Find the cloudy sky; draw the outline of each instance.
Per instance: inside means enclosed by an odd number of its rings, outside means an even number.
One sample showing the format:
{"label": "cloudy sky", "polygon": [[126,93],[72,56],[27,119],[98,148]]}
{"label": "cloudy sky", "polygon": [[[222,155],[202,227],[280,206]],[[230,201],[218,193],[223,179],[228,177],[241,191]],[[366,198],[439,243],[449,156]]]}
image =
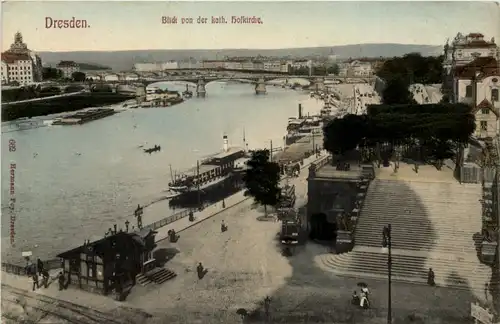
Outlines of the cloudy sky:
{"label": "cloudy sky", "polygon": [[[488,38],[495,37],[500,43],[500,9],[496,3],[468,2],[266,2],[95,2],[84,1],[48,2],[16,2],[3,3],[2,49],[12,44],[14,32],[20,31],[30,49],[38,51],[173,49],[272,48],[326,46],[365,43],[393,43],[442,45],[448,37],[452,38],[458,32],[481,32]],[[69,29],[47,28],[50,21],[74,18],[87,21],[89,27],[84,29]],[[253,16],[262,18],[262,24],[231,24],[231,16]],[[210,24],[212,17],[225,16],[228,24]],[[178,24],[162,24],[162,16],[177,17]],[[182,17],[193,18],[193,24],[181,24]],[[207,24],[197,24],[198,17],[208,18]]]}

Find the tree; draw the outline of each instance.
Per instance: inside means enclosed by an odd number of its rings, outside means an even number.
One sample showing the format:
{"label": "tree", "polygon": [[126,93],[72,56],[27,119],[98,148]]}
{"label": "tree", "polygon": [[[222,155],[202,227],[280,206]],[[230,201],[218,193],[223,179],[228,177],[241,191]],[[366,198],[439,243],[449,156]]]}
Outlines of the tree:
{"label": "tree", "polygon": [[49,67],[44,67],[42,70],[42,79],[45,80],[54,80],[59,79],[61,78],[63,74],[61,70],[55,68]]}
{"label": "tree", "polygon": [[319,76],[323,76],[327,75],[327,68],[324,66],[314,66],[312,70],[312,74],[315,75]]}
{"label": "tree", "polygon": [[71,76],[72,80],[76,82],[81,82],[85,81],[86,77],[85,73],[77,71],[75,72],[73,72]]}
{"label": "tree", "polygon": [[433,160],[435,165],[438,170],[441,170],[445,160],[454,157],[455,153],[456,147],[453,142],[441,139],[433,139],[429,141],[428,140],[427,144],[429,151],[429,158]]}
{"label": "tree", "polygon": [[365,136],[365,133],[368,129],[365,115],[359,115],[349,114],[341,118],[335,118],[326,125],[323,130],[324,134],[323,142],[323,147],[332,154],[341,156],[357,147]]}
{"label": "tree", "polygon": [[411,53],[400,57],[395,57],[385,61],[382,67],[377,72],[378,76],[387,81],[394,78],[401,78],[410,84],[416,83],[429,84],[439,84],[443,82],[443,69],[442,65],[444,57],[443,56],[433,57],[424,57],[417,53]]}
{"label": "tree", "polygon": [[[420,149],[420,158],[424,159],[424,152],[435,161],[438,169],[442,167],[444,160],[454,155],[455,150],[461,151],[476,128],[475,117],[471,112],[471,107],[464,104],[451,104],[430,104],[422,105],[415,104],[397,105],[373,105],[368,107],[366,116],[347,115],[343,118],[330,121],[324,128],[324,147],[333,154],[342,155],[357,148],[362,149],[375,149],[377,154],[377,160],[381,162],[381,146],[386,148],[387,157],[397,152],[400,145],[413,146],[418,145]],[[399,159],[400,155],[396,153],[396,159]]]}
{"label": "tree", "polygon": [[386,87],[383,91],[382,96],[382,102],[387,105],[402,104],[409,104],[416,103],[411,92],[408,90],[409,84],[400,78],[394,78],[396,79],[391,79],[387,81]]}
{"label": "tree", "polygon": [[309,68],[305,66],[302,66],[298,68],[294,68],[292,67],[288,69],[290,75],[309,75]]}
{"label": "tree", "polygon": [[281,190],[279,186],[280,176],[280,166],[276,163],[269,161],[270,154],[269,150],[258,150],[253,152],[249,161],[247,162],[248,168],[243,178],[246,186],[246,194],[252,196],[256,202],[264,206],[265,214],[267,218],[267,206],[276,206],[280,200]]}
{"label": "tree", "polygon": [[327,72],[329,74],[338,75],[340,71],[338,64],[333,64],[332,66],[328,67]]}

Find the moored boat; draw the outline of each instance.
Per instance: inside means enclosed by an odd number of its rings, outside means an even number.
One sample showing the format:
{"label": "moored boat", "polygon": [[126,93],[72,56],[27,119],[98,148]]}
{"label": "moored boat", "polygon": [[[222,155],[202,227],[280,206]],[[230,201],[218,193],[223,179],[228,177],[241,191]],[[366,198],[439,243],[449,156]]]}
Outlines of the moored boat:
{"label": "moored boat", "polygon": [[229,147],[228,143],[228,139],[226,135],[223,136],[224,144],[222,152],[213,155],[197,163],[197,167],[190,170],[184,174],[174,179],[169,185],[170,190],[177,193],[186,193],[194,191],[205,190],[212,186],[220,183],[229,178],[235,170],[235,162],[245,156],[245,152],[244,149],[235,147]]}

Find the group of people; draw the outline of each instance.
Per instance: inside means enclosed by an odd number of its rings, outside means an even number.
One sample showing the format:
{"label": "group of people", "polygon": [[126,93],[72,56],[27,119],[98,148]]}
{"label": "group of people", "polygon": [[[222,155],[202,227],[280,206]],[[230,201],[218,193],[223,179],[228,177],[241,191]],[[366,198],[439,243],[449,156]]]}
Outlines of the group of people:
{"label": "group of people", "polygon": [[[48,288],[50,276],[48,269],[45,268],[43,261],[38,258],[36,264],[37,265],[31,264],[27,264],[26,271],[27,275],[31,278],[32,286],[32,292],[39,288],[43,287]],[[58,274],[59,290],[64,290],[64,275],[62,271]]]}
{"label": "group of people", "polygon": [[34,268],[28,264],[28,275],[31,277],[32,281],[32,290],[34,291],[42,286],[47,289],[48,285],[49,275],[48,270],[44,269],[44,264],[38,257],[36,265],[36,268],[32,269]]}

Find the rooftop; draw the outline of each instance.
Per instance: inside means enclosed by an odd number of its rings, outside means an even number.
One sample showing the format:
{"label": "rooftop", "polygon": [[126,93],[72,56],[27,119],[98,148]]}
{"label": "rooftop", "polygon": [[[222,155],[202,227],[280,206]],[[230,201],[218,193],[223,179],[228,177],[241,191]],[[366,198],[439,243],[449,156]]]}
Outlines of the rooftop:
{"label": "rooftop", "polygon": [[478,57],[473,61],[463,66],[456,68],[455,73],[456,77],[464,79],[471,79],[475,77],[478,72],[477,79],[482,79],[489,76],[500,76],[500,67],[498,62],[495,58],[491,57]]}
{"label": "rooftop", "polygon": [[31,57],[27,54],[22,54],[5,52],[1,54],[1,60],[7,63],[14,63],[15,61],[24,60],[31,60]]}
{"label": "rooftop", "polygon": [[220,159],[228,157],[234,154],[236,154],[244,152],[244,149],[239,147],[229,147],[228,151],[227,152],[223,151],[214,155],[209,157],[209,159]]}
{"label": "rooftop", "polygon": [[321,178],[330,178],[353,179],[357,179],[361,178],[362,174],[362,168],[359,166],[357,160],[356,162],[344,162],[346,163],[350,163],[350,170],[348,171],[337,170],[337,165],[327,164],[320,168],[316,172],[316,178],[320,177]]}
{"label": "rooftop", "polygon": [[69,257],[78,253],[83,253],[90,248],[98,253],[105,251],[100,251],[101,248],[105,247],[104,243],[115,240],[120,237],[129,236],[140,245],[144,246],[144,240],[148,235],[158,233],[150,229],[146,228],[142,230],[135,232],[124,232],[120,231],[115,234],[97,239],[87,244],[84,244],[77,247],[61,253],[56,256],[60,258],[65,258]]}

